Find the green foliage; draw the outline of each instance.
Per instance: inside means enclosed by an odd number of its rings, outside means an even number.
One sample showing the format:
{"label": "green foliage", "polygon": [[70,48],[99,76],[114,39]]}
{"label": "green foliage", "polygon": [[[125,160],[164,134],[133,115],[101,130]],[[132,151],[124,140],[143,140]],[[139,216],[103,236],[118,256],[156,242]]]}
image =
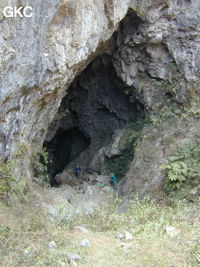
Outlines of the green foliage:
{"label": "green foliage", "polygon": [[[11,159],[7,161],[0,163],[0,199],[6,201],[8,205],[12,205],[15,198],[16,197],[22,201],[26,201],[26,193],[27,178],[18,176],[20,168],[23,169],[23,165],[24,161],[23,160],[26,155],[27,148],[24,144],[20,144],[16,149]],[[34,145],[34,152],[31,158],[31,163],[33,167],[35,178],[39,183],[43,185],[50,184],[48,175],[47,174],[48,153],[44,149],[39,151],[38,146]]]}
{"label": "green foliage", "polygon": [[10,228],[8,226],[0,225],[0,237],[3,238],[1,237],[5,238],[8,238],[10,233]]}
{"label": "green foliage", "polygon": [[13,193],[15,193],[16,189],[15,185],[16,181],[14,179],[12,175],[12,167],[13,167],[11,162],[9,161],[0,164],[0,198],[6,200],[7,200],[7,198],[8,194]]}
{"label": "green foliage", "polygon": [[172,119],[176,120],[181,114],[181,110],[180,109],[169,104],[169,106],[167,105],[162,108],[158,111],[152,111],[147,118],[146,121],[155,124],[160,123],[168,119]]}
{"label": "green foliage", "polygon": [[192,115],[196,118],[199,119],[200,117],[200,109],[191,109],[187,111],[187,113]]}
{"label": "green foliage", "polygon": [[131,162],[133,158],[133,155],[130,150],[126,150],[123,154],[124,155],[114,157],[107,159],[106,165],[109,172],[114,172],[117,177],[117,179],[118,181],[122,179],[124,177],[128,170],[128,167]]}
{"label": "green foliage", "polygon": [[12,205],[15,201],[16,197],[21,201],[26,201],[27,193],[26,189],[27,181],[26,177],[24,178],[22,174],[21,176],[20,168],[22,171],[24,164],[24,159],[26,155],[26,146],[23,144],[19,144],[12,155],[12,156],[13,157],[6,161],[0,163],[0,198],[7,202],[8,205]]}
{"label": "green foliage", "polygon": [[136,91],[134,87],[127,87],[124,89],[124,93],[129,96],[129,102],[132,103],[136,102],[137,98],[136,97]]}
{"label": "green foliage", "polygon": [[20,158],[24,155],[27,148],[26,147],[24,144],[22,144],[18,145],[18,146],[14,152],[13,158],[18,159],[16,158]]}
{"label": "green foliage", "polygon": [[[16,199],[16,197],[21,201],[27,201],[27,197],[26,192],[27,194],[26,187],[26,178],[22,177],[18,178],[17,174],[19,166],[18,163],[20,163],[16,161],[19,159],[15,157],[7,161],[0,164],[0,198],[5,201],[6,201],[7,205],[12,206]],[[16,173],[16,178],[15,176]]]}
{"label": "green foliage", "polygon": [[194,258],[194,262],[199,265],[196,266],[199,266],[200,262],[200,240],[196,239],[195,241],[197,241],[192,245],[191,250],[191,254],[192,254]]}
{"label": "green foliage", "polygon": [[166,171],[167,179],[165,186],[166,191],[170,192],[170,191],[174,190],[179,189],[185,184],[190,182],[192,179],[197,178],[199,179],[200,167],[200,140],[196,143],[192,143],[189,139],[185,139],[178,148],[173,155],[169,157],[168,162],[160,166],[161,169]]}
{"label": "green foliage", "polygon": [[[98,262],[98,266],[138,266],[159,267],[174,265],[172,266],[190,267],[199,266],[199,259],[200,244],[198,239],[200,222],[197,217],[199,210],[199,200],[195,203],[188,202],[185,200],[177,200],[170,197],[170,200],[173,205],[169,205],[169,200],[159,203],[148,198],[141,200],[137,197],[124,205],[125,201],[118,199],[102,202],[100,207],[91,214],[79,216],[75,212],[74,217],[68,218],[61,216],[58,221],[51,218],[47,217],[47,212],[31,203],[13,208],[9,208],[0,207],[3,220],[0,229],[0,246],[1,266],[61,266],[66,262],[66,253],[73,252],[79,254],[81,258],[79,265],[92,266]],[[128,250],[124,249],[121,245],[127,243],[125,240],[119,241],[115,238],[116,234],[123,233],[124,230],[130,231],[134,239],[127,242],[132,244],[132,249]],[[174,226],[181,234],[175,239],[168,238],[165,230],[168,225]],[[90,241],[91,246],[87,248],[80,247],[79,242],[86,238]],[[89,233],[81,233],[74,229],[75,226],[85,226],[89,231]],[[50,251],[47,244],[52,240],[56,242],[57,248]],[[118,206],[122,210],[125,212],[119,212]],[[10,220],[12,217],[12,224],[10,227]]]}
{"label": "green foliage", "polygon": [[130,150],[134,152],[134,149],[136,145],[136,142],[141,133],[142,128],[143,128],[144,121],[143,119],[139,119],[134,123],[132,123],[129,127],[126,132],[126,135],[124,139],[125,146]]}
{"label": "green foliage", "polygon": [[124,210],[124,213],[117,212],[119,205],[123,203],[123,200],[118,197],[110,202],[102,203],[101,207],[95,210],[95,212],[89,215],[80,216],[74,217],[74,225],[82,225],[87,224],[92,225],[95,229],[99,229],[99,231],[117,230],[118,232],[123,229],[130,230],[134,237],[143,237],[147,239],[156,238],[164,234],[164,230],[166,226],[172,223],[173,212],[170,206],[166,208],[161,211],[161,206],[157,205],[155,200],[151,199],[148,197],[141,199],[136,195],[134,199],[129,200],[128,204]]}
{"label": "green foliage", "polygon": [[49,162],[48,153],[45,148],[41,149],[35,149],[34,153],[32,155],[31,161],[34,173],[34,181],[40,184],[40,185],[47,186],[45,185],[49,186],[50,184],[50,180],[47,171],[47,166]]}

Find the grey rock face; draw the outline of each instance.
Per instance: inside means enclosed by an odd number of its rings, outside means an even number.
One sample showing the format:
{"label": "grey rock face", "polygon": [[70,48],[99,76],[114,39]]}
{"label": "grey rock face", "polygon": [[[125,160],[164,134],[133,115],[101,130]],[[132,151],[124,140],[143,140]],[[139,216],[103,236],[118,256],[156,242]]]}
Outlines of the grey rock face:
{"label": "grey rock face", "polygon": [[[179,103],[188,103],[193,104],[198,102],[199,89],[196,83],[199,79],[199,69],[196,56],[199,45],[196,43],[199,36],[199,31],[198,26],[200,22],[200,13],[194,10],[200,5],[197,1],[191,2],[174,3],[174,1],[161,1],[157,8],[149,1],[142,1],[135,10],[136,14],[131,14],[127,16],[123,22],[118,41],[118,48],[115,53],[114,58],[114,65],[119,77],[129,85],[136,89],[136,97],[144,104],[146,108],[158,108],[166,93],[171,93]],[[194,96],[190,94],[194,91]],[[190,16],[193,12],[194,16]]]}
{"label": "grey rock face", "polygon": [[[113,191],[103,191],[94,185],[93,192],[93,194],[88,194],[75,189],[75,188],[66,184],[59,187],[54,187],[49,190],[48,188],[41,188],[37,193],[38,205],[47,210],[48,214],[52,221],[56,220],[63,222],[68,220],[75,215],[90,215],[94,213],[99,207],[101,207],[102,203],[110,203],[113,197]],[[74,229],[83,233],[87,233],[90,231],[83,226],[78,226]]]}
{"label": "grey rock face", "polygon": [[60,174],[56,175],[55,179],[58,184],[65,184],[72,185],[74,186],[79,184],[79,182],[77,178],[76,179],[75,175],[72,174],[67,172],[68,171],[65,171]]}
{"label": "grey rock face", "polygon": [[[1,10],[8,4],[6,0],[0,2],[0,159],[4,160],[13,156],[19,144],[27,148],[22,164],[15,168],[16,173],[15,177],[20,179],[22,177],[31,178],[30,157],[33,147],[38,143],[42,145],[48,128],[51,124],[72,81],[96,56],[103,52],[111,53],[113,51],[112,60],[116,73],[129,88],[131,95],[144,105],[145,109],[159,109],[162,105],[167,96],[173,97],[177,102],[186,105],[194,106],[200,104],[199,84],[200,76],[199,72],[200,60],[200,0],[187,1],[161,0],[142,0],[108,1],[87,0],[81,1],[61,0],[36,0],[31,2],[33,9],[33,18],[4,18]],[[136,151],[135,159],[131,166],[128,181],[125,186],[126,193],[132,190],[139,191],[143,194],[148,191],[155,192],[162,183],[162,174],[159,173],[158,166],[159,159],[164,153],[160,142],[153,141],[158,148],[152,164],[143,161],[147,156],[142,156]],[[82,124],[84,132],[91,137],[99,133],[88,125],[84,125],[85,117],[90,115],[88,122],[92,119],[91,114],[83,113]],[[119,125],[119,117],[111,102],[104,100],[103,106],[108,106],[114,117],[112,121],[112,125]],[[89,88],[82,78],[79,92],[82,97],[85,91],[89,95],[95,93],[92,83]],[[75,98],[71,106],[72,110],[82,115],[84,108]],[[107,42],[117,28],[118,29],[114,50],[110,49],[112,45]],[[97,102],[104,99],[104,90],[99,90]],[[110,131],[110,127],[98,124],[94,126],[106,128],[105,137]],[[73,121],[69,117],[69,124],[73,125]],[[55,128],[50,132],[53,137]],[[86,106],[94,104],[89,101]],[[15,1],[11,1],[11,5],[15,5]],[[126,16],[120,26],[120,21]],[[92,106],[95,111],[97,106]],[[144,174],[143,169],[148,170]],[[99,141],[101,136],[97,136]]]}
{"label": "grey rock face", "polygon": [[197,133],[199,132],[200,127],[196,120],[192,120],[189,122],[185,121],[183,117],[178,119],[173,122],[171,121],[162,122],[160,125],[147,125],[143,130],[140,141],[139,140],[135,152],[134,160],[131,162],[129,170],[127,174],[127,180],[125,184],[122,189],[123,193],[127,196],[132,195],[130,194],[139,192],[139,197],[143,197],[146,195],[150,195],[158,198],[161,196],[165,177],[165,173],[161,170],[160,165],[168,161],[167,160],[181,144],[185,140],[192,140],[197,143],[198,139]]}
{"label": "grey rock face", "polygon": [[[128,9],[129,1],[124,1],[123,6],[120,1],[114,1],[111,5],[109,1],[75,1],[62,0],[48,1],[37,0],[31,3],[33,10],[33,17],[29,18],[6,18],[2,16],[3,8],[8,5],[7,0],[2,0],[0,8],[1,17],[0,24],[0,60],[1,58],[0,70],[1,131],[5,139],[0,148],[4,148],[0,155],[4,159],[12,154],[19,143],[30,144],[35,140],[42,144],[47,129],[55,115],[60,104],[61,100],[66,93],[66,89],[77,74],[98,54],[103,43],[108,40],[117,27],[118,23],[125,15]],[[14,6],[15,2],[10,3]]]}

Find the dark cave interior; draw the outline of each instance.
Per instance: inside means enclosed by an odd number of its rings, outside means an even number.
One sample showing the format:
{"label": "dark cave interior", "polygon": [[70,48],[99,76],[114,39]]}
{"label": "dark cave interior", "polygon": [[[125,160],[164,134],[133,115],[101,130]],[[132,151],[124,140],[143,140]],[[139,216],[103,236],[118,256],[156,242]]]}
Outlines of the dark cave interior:
{"label": "dark cave interior", "polygon": [[[67,168],[73,169],[78,165],[84,166],[84,169],[92,172],[97,170],[91,168],[91,163],[97,152],[101,148],[112,141],[112,137],[117,129],[123,129],[127,125],[137,120],[138,117],[144,114],[144,107],[137,98],[138,97],[126,92],[133,92],[135,89],[126,85],[117,75],[113,63],[113,52],[116,48],[117,40],[117,36],[125,30],[123,20],[119,28],[119,32],[114,34],[111,39],[112,47],[109,53],[105,52],[94,59],[75,79],[67,90],[67,94],[63,99],[57,114],[59,119],[53,121],[48,131],[44,144],[48,152],[51,163],[49,166],[48,172],[53,185],[55,182],[53,177]],[[125,20],[134,21],[134,27],[133,31],[136,33],[141,22],[139,18],[133,14],[128,14]]]}
{"label": "dark cave interior", "polygon": [[65,130],[61,128],[58,129],[55,135],[51,141],[47,142],[43,145],[47,148],[48,153],[51,155],[51,160],[53,163],[53,169],[51,169],[51,175],[54,176],[63,170],[67,164],[74,160],[82,151],[88,147],[90,143],[90,139],[83,134],[77,127],[74,127],[67,130]]}
{"label": "dark cave interior", "polygon": [[58,114],[62,115],[60,119],[53,123],[49,131],[51,138],[48,137],[44,144],[47,149],[51,163],[48,171],[53,185],[55,175],[61,172],[69,166],[74,169],[77,164],[81,164],[85,169],[90,170],[90,164],[94,156],[98,150],[107,143],[111,142],[114,133],[116,129],[121,129],[138,118],[143,111],[143,106],[136,100],[132,104],[128,95],[123,92],[128,88],[118,76],[117,78],[112,62],[111,56],[104,54],[95,59],[74,81],[68,90],[68,93],[62,101]]}
{"label": "dark cave interior", "polygon": [[49,128],[44,144],[48,152],[51,163],[48,168],[48,173],[53,185],[55,175],[69,168],[73,169],[78,165],[84,166],[83,168],[90,171],[98,171],[91,168],[91,162],[99,150],[106,145],[111,143],[113,134],[119,129],[123,128],[137,120],[139,116],[144,116],[144,108],[135,92],[135,88],[131,87],[124,83],[122,79],[118,77],[114,67],[114,55],[120,44],[118,38],[124,39],[129,31],[136,35],[138,35],[139,27],[142,22],[134,13],[128,13],[124,20],[120,23],[118,31],[114,33],[109,42],[105,47],[104,52],[93,60],[75,79],[67,90],[66,95],[63,99],[57,114],[59,119],[54,120]]}

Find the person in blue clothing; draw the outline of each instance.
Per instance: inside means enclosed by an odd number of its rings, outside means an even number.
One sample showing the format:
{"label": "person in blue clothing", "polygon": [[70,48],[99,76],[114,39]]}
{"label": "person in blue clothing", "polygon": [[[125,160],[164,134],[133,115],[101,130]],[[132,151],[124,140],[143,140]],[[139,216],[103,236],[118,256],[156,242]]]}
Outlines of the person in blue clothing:
{"label": "person in blue clothing", "polygon": [[75,169],[75,174],[77,178],[79,178],[81,173],[81,170],[80,166],[77,166]]}
{"label": "person in blue clothing", "polygon": [[117,179],[115,175],[116,174],[112,174],[112,176],[111,176],[109,181],[111,185],[115,188],[116,188],[117,184]]}

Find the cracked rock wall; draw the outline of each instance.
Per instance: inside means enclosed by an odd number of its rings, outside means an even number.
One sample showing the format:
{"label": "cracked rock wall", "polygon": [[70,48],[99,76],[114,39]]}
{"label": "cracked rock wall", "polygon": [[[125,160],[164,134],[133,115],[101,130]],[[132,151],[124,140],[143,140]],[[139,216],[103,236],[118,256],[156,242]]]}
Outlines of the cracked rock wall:
{"label": "cracked rock wall", "polygon": [[148,108],[154,108],[159,106],[159,102],[167,91],[174,96],[177,102],[186,105],[192,105],[199,104],[199,83],[200,75],[199,70],[200,48],[199,40],[200,36],[200,5],[199,1],[181,0],[183,1],[162,1],[134,1],[132,6],[137,18],[131,14],[127,16],[122,24],[118,40],[118,48],[115,54],[114,64],[119,77],[121,77],[129,86],[133,86],[139,93],[140,101]]}
{"label": "cracked rock wall", "polygon": [[74,79],[87,65],[93,59],[106,48],[106,44],[128,11],[133,12],[139,18],[139,23],[131,20],[131,16],[127,16],[123,23],[130,23],[129,32],[123,29],[119,35],[116,53],[113,61],[117,74],[129,85],[133,86],[137,92],[137,96],[147,109],[159,106],[159,100],[154,101],[154,99],[161,99],[160,86],[157,82],[161,82],[165,92],[169,92],[173,94],[178,102],[187,105],[196,105],[200,103],[199,94],[200,32],[200,0],[75,0],[37,0],[33,1],[27,0],[10,0],[9,5],[14,6],[23,6],[28,5],[33,7],[33,18],[6,18],[2,16],[2,9],[8,4],[8,0],[2,0],[0,4],[0,155],[1,159],[10,158],[19,144],[31,145],[33,141],[42,144],[48,127],[52,121],[64,96],[69,85]]}
{"label": "cracked rock wall", "polygon": [[33,18],[6,18],[2,17],[2,8],[8,5],[7,0],[2,0],[1,5],[0,32],[0,100],[1,104],[0,117],[0,134],[1,136],[0,155],[2,159],[8,158],[14,151],[19,143],[29,144],[35,139],[42,143],[46,130],[54,117],[67,88],[76,75],[100,52],[101,48],[110,37],[116,28],[119,22],[125,15],[128,9],[129,1],[123,1],[123,4],[118,0],[112,2],[107,0],[103,1],[89,0],[66,1],[52,0],[21,1],[11,0],[9,6],[28,5],[33,7]]}

